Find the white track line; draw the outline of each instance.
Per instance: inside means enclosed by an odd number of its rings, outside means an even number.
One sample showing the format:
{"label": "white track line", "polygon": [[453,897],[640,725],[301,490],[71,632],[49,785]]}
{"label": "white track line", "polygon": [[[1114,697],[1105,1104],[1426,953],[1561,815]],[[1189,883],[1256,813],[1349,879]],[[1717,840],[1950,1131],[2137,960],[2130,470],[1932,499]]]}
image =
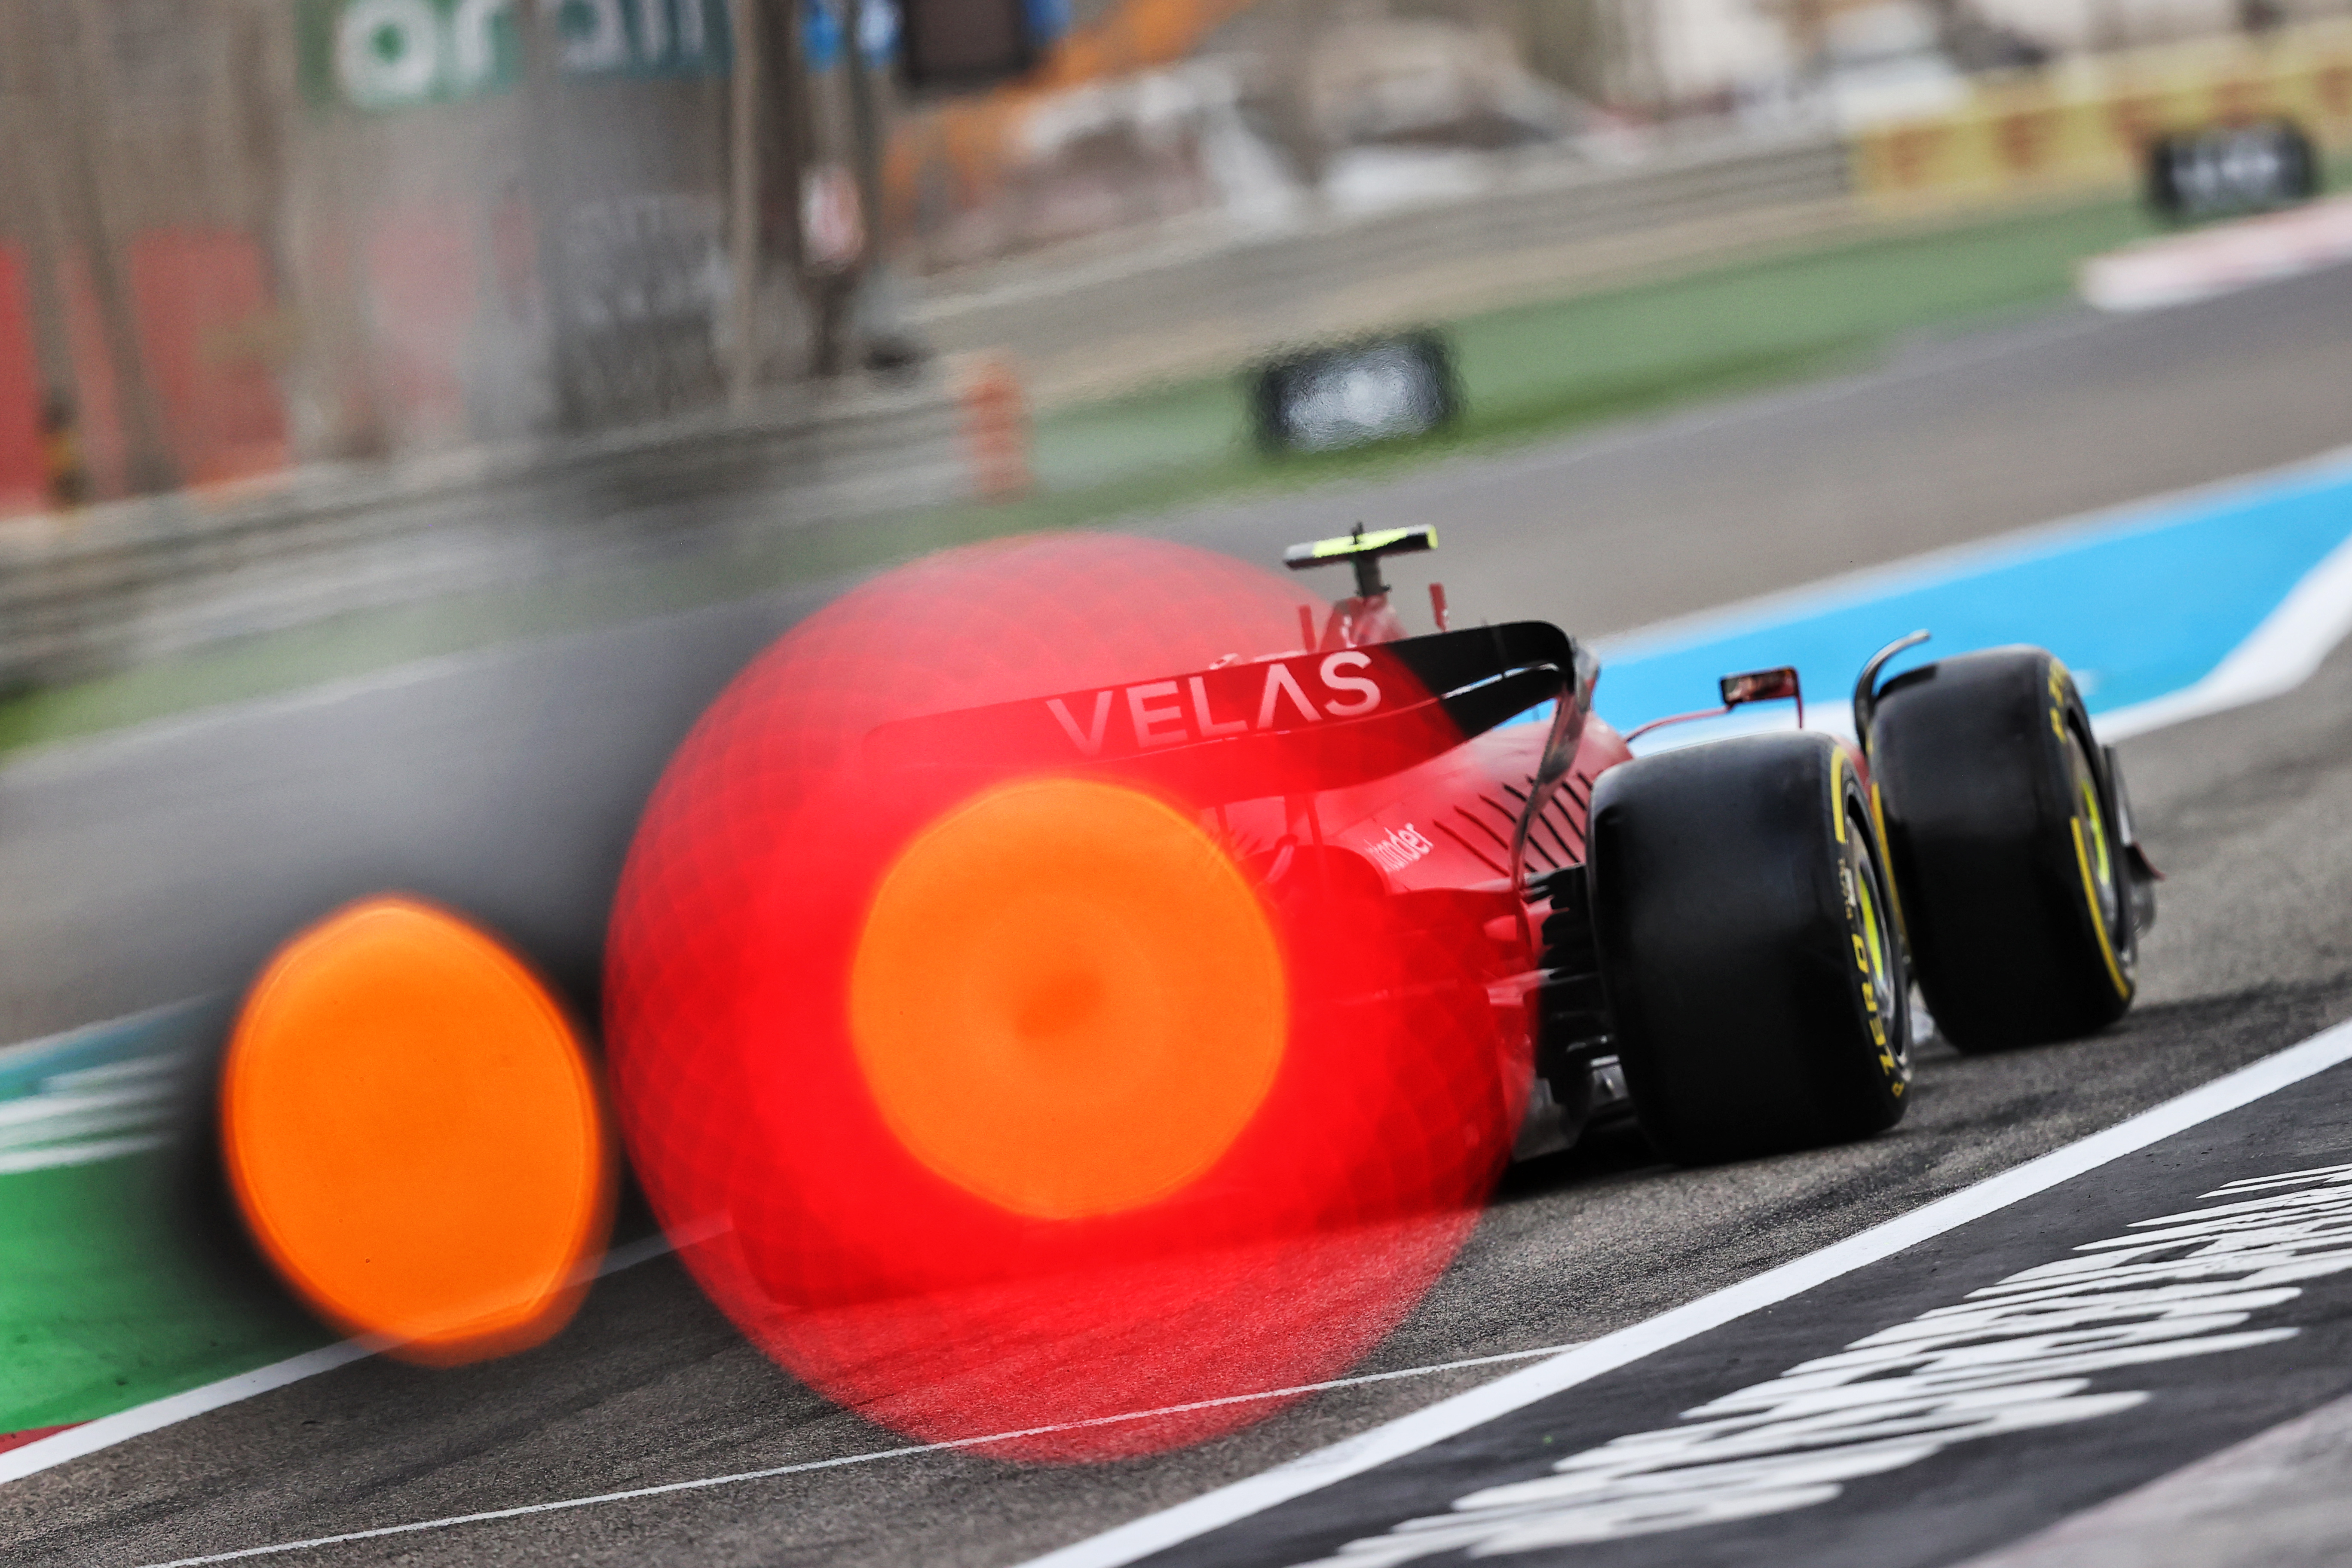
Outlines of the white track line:
{"label": "white track line", "polygon": [[2315,565],[2245,640],[2203,678],[2177,692],[2094,716],[2094,725],[2103,739],[2120,739],[2283,695],[2308,679],[2352,629],[2352,541],[2347,541]]}
{"label": "white track line", "polygon": [[1023,1568],[1116,1568],[1411,1454],[1894,1255],[2352,1059],[2352,1024],[2344,1024],[2095,1134],[1838,1243],[1528,1368],[1262,1473],[1038,1558]]}
{"label": "white track line", "polygon": [[[2225,505],[2316,485],[2352,481],[2352,446],[2303,462],[1924,554],[1617,635],[1599,645],[1605,660],[1662,655],[1688,646],[1836,610],[1870,598],[1915,589],[1957,575],[2055,552],[2126,531],[2171,525],[2184,507]],[[2100,740],[2114,742],[2284,695],[2308,680],[2352,631],[2352,539],[2346,540],[2313,566],[2248,636],[2206,675],[2181,689],[2136,704],[2091,713]],[[1753,708],[1733,716],[1666,730],[1636,744],[1641,754],[1787,726],[1780,712]],[[1853,739],[1852,721],[1841,703],[1814,702],[1811,728]]]}
{"label": "white track line", "polygon": [[[389,1348],[389,1341],[354,1338],[73,1426],[0,1454],[0,1484],[13,1481],[160,1429],[360,1361]],[[616,1273],[672,1251],[670,1238],[658,1235],[611,1249],[594,1270],[596,1278]],[[698,1231],[688,1239],[699,1239],[708,1231]]]}
{"label": "white track line", "polygon": [[1232,1405],[1536,1357],[1541,1363],[1192,1500],[1032,1561],[1022,1568],[1116,1568],[1421,1449],[1874,1263],[2352,1059],[2352,1024],[2347,1022],[2078,1142],[1860,1234],[1612,1334],[1578,1345],[1492,1356],[927,1445],[919,1445],[282,1542],[150,1564],[145,1568],[184,1568],[727,1486]]}
{"label": "white track line", "polygon": [[375,1345],[357,1341],[346,1341],[86,1423],[0,1454],[0,1483],[14,1480],[215,1410],[356,1362],[374,1353]]}
{"label": "white track line", "polygon": [[101,1162],[161,1147],[170,1140],[163,1133],[148,1133],[47,1144],[27,1150],[0,1152],[0,1175],[17,1174]]}
{"label": "white track line", "polygon": [[182,1568],[314,1549],[350,1542],[739,1484],[820,1470],[959,1450],[1027,1437],[1146,1420],[1173,1415],[1554,1355],[1573,1347],[1552,1346],[1339,1379],[952,1440],[877,1450],[755,1470],[442,1518],[173,1560],[146,1568]]}
{"label": "white track line", "polygon": [[1645,658],[1847,608],[1856,604],[1938,584],[1952,578],[2063,553],[2090,543],[2176,525],[2196,514],[2352,480],[2352,444],[2294,461],[1955,543],[1607,635],[1595,640],[1595,651],[1606,661]]}

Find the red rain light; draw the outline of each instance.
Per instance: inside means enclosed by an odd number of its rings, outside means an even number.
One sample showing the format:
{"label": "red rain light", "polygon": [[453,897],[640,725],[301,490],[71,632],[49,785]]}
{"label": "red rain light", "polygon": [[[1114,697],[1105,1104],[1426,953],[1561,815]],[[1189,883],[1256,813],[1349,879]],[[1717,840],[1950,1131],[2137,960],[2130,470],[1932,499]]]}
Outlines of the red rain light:
{"label": "red rain light", "polygon": [[[812,617],[756,661],[716,702],[671,763],[638,831],[616,904],[607,955],[607,1043],[620,1124],[645,1188],[702,1287],[772,1358],[832,1398],[925,1441],[1051,1426],[1323,1380],[1345,1370],[1411,1309],[1463,1241],[1509,1146],[1525,1076],[1486,994],[1492,941],[1446,902],[1391,895],[1370,863],[1318,843],[1318,824],[1371,780],[1386,790],[1453,743],[1444,712],[1379,649],[1299,651],[1297,592],[1273,574],[1162,542],[1076,534],[961,550],[887,574]],[[1081,1461],[1161,1449],[1242,1426],[1274,1407],[1257,1401],[991,1445],[1004,1457]]]}

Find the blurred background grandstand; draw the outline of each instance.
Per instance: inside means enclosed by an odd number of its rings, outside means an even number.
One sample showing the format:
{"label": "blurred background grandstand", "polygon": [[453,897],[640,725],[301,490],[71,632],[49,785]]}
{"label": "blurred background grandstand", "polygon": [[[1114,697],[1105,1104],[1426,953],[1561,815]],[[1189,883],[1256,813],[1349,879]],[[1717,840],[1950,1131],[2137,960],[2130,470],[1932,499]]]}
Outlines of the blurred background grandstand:
{"label": "blurred background grandstand", "polygon": [[[2334,149],[2352,140],[2352,9],[2342,0],[0,0],[0,691],[41,690],[326,622],[375,627],[340,651],[311,642],[247,681],[277,684],[515,630],[622,615],[855,566],[949,537],[1122,516],[1225,487],[1311,479],[1412,452],[1320,459],[1277,474],[1244,446],[1239,369],[1286,344],[1437,321],[1454,324],[1471,413],[1445,442],[1515,440],[1702,391],[1797,374],[1900,332],[2063,294],[2077,259],[2146,229],[2130,198],[2148,139],[2167,129],[2285,112]],[[24,696],[0,708],[0,745],[79,721],[34,718]],[[457,620],[383,622],[388,608],[465,598]]]}

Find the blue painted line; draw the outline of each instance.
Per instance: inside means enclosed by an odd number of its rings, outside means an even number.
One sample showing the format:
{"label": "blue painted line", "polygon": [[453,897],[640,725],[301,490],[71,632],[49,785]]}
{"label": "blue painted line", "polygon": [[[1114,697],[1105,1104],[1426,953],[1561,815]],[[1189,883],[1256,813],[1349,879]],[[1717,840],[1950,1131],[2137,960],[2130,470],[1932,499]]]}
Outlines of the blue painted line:
{"label": "blue painted line", "polygon": [[44,1080],[55,1076],[152,1056],[198,1052],[219,1043],[228,1021],[229,1005],[224,998],[204,997],[78,1028],[64,1034],[0,1048],[0,1102],[37,1093]]}
{"label": "blue painted line", "polygon": [[2352,536],[2352,460],[2337,459],[1925,560],[1601,646],[1604,665],[1595,709],[1619,728],[1715,704],[1717,678],[1732,671],[1794,664],[1813,703],[1843,703],[1862,665],[1876,648],[1916,628],[1931,628],[1935,641],[1897,659],[1891,671],[1969,649],[2023,642],[2047,647],[2071,667],[2094,714],[2174,694],[2212,672],[2329,553]]}

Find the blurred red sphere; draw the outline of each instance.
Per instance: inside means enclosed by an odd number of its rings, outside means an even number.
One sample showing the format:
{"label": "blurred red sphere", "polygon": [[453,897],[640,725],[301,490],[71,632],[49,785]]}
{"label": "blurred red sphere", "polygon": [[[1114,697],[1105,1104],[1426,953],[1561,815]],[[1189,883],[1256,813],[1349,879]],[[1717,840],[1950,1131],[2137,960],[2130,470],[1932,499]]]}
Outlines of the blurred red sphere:
{"label": "blurred red sphere", "polygon": [[1280,1402],[1247,1401],[1106,1425],[1073,1425],[1339,1376],[1412,1308],[1465,1239],[1516,1131],[1517,1080],[1487,998],[1476,937],[1388,892],[1368,864],[1326,865],[1289,831],[1309,785],[1255,754],[1248,780],[1012,759],[987,749],[896,766],[866,744],[878,724],[1066,692],[1098,692],[1298,649],[1300,593],[1275,574],[1165,542],[1076,533],[965,548],[888,574],[814,615],[753,663],[707,712],[667,772],[640,826],[616,902],[608,951],[606,1034],[619,1122],[643,1185],[703,1289],[769,1355],[828,1396],[910,1436],[937,1441],[1045,1427],[988,1451],[1034,1459],[1094,1459],[1164,1449],[1258,1420]]}

